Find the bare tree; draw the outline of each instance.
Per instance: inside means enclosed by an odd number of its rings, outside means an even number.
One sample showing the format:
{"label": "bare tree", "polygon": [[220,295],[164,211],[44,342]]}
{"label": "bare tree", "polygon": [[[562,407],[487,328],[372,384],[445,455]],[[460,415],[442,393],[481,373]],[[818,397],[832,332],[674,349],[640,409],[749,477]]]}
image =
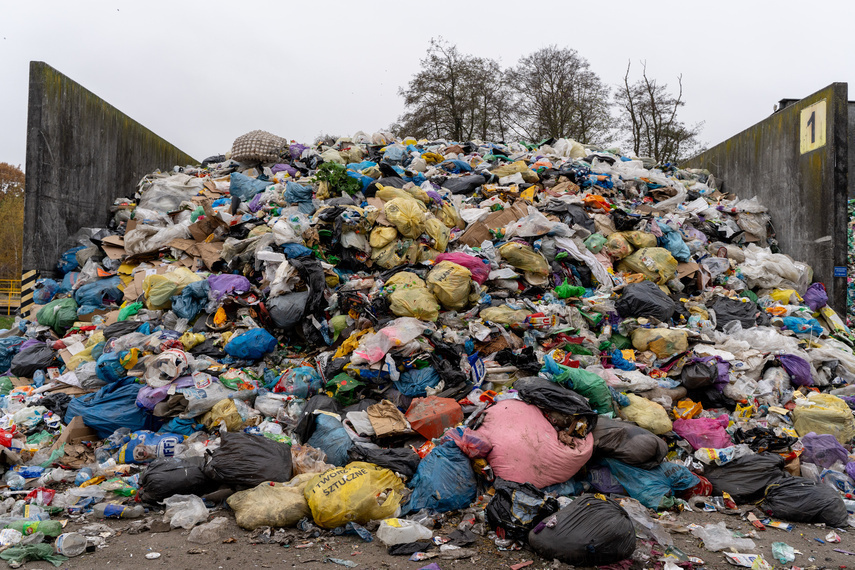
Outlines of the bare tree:
{"label": "bare tree", "polygon": [[398,89],[408,110],[399,118],[395,128],[399,134],[430,138],[448,138],[459,141],[480,137],[484,139],[495,137],[503,138],[506,128],[502,121],[506,113],[503,100],[506,89],[499,64],[493,60],[463,54],[456,47],[439,38],[432,39],[426,57],[420,61],[421,70],[413,76],[406,88]]}
{"label": "bare tree", "polygon": [[510,81],[516,94],[514,105],[514,128],[522,135],[532,140],[550,137],[567,137],[588,143],[602,140],[608,137],[614,125],[614,121],[610,113],[610,90],[590,68],[590,63],[575,50],[552,45],[536,51],[520,59],[517,66],[510,72]]}
{"label": "bare tree", "polygon": [[660,84],[646,75],[646,62],[642,62],[642,77],[633,83],[629,80],[631,64],[628,65],[623,84],[616,93],[616,100],[620,113],[622,126],[630,133],[625,142],[631,144],[635,154],[651,156],[660,163],[684,159],[698,151],[701,145],[698,136],[702,127],[702,123],[691,126],[686,125],[677,119],[677,110],[686,104],[682,99],[682,76],[678,76],[678,91],[676,97],[670,93],[666,84]]}

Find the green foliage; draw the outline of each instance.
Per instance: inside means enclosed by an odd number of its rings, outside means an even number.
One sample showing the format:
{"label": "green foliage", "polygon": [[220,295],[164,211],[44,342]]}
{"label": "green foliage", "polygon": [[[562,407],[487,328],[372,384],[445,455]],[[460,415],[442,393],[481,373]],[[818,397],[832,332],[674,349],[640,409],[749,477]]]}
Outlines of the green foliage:
{"label": "green foliage", "polygon": [[345,166],[332,162],[324,162],[318,169],[315,175],[315,181],[319,182],[324,181],[328,183],[331,194],[341,194],[345,193],[352,195],[361,190],[362,186],[359,180],[347,175]]}

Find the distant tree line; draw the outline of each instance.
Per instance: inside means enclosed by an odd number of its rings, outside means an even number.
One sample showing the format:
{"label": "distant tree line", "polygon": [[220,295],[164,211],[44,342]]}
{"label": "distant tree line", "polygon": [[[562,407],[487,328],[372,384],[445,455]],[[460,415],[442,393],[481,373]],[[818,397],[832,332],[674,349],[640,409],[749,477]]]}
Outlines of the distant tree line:
{"label": "distant tree line", "polygon": [[455,46],[441,39],[432,39],[419,70],[399,92],[404,100],[406,110],[390,128],[399,134],[434,139],[442,138],[457,141],[477,139],[507,141],[520,139],[535,142],[551,138],[572,138],[582,143],[605,144],[613,141],[628,145],[637,156],[649,156],[661,163],[687,158],[700,150],[699,134],[702,124],[688,126],[678,119],[677,112],[683,105],[682,78],[678,76],[678,88],[675,94],[663,83],[648,77],[646,64],[642,63],[640,79],[630,80],[631,66],[628,65],[623,84],[611,88],[591,69],[588,61],[575,50],[550,45],[521,58],[514,67],[504,69],[493,59],[464,54]]}

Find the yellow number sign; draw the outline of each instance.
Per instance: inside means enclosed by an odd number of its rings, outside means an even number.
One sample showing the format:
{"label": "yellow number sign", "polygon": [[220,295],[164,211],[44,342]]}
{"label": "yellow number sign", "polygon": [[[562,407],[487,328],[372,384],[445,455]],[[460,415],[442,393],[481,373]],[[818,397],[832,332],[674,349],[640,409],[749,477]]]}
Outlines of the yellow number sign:
{"label": "yellow number sign", "polygon": [[800,115],[800,153],[804,154],[824,146],[826,143],[826,100],[824,99],[803,109]]}

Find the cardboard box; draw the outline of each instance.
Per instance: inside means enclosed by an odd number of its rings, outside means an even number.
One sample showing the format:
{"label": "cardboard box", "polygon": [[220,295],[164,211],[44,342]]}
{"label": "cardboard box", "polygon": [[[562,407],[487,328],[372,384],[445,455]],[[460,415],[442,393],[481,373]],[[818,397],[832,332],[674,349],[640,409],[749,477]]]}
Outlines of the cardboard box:
{"label": "cardboard box", "polygon": [[484,220],[469,225],[458,240],[461,243],[473,247],[479,247],[483,241],[493,241],[489,230],[497,230],[503,228],[508,224],[528,215],[528,205],[519,199],[510,207],[500,211],[493,212],[487,216]]}
{"label": "cardboard box", "polygon": [[76,444],[85,441],[100,441],[101,439],[95,430],[85,425],[81,416],[76,416],[63,430],[60,436],[54,443],[50,450],[52,452],[59,448],[63,444]]}

